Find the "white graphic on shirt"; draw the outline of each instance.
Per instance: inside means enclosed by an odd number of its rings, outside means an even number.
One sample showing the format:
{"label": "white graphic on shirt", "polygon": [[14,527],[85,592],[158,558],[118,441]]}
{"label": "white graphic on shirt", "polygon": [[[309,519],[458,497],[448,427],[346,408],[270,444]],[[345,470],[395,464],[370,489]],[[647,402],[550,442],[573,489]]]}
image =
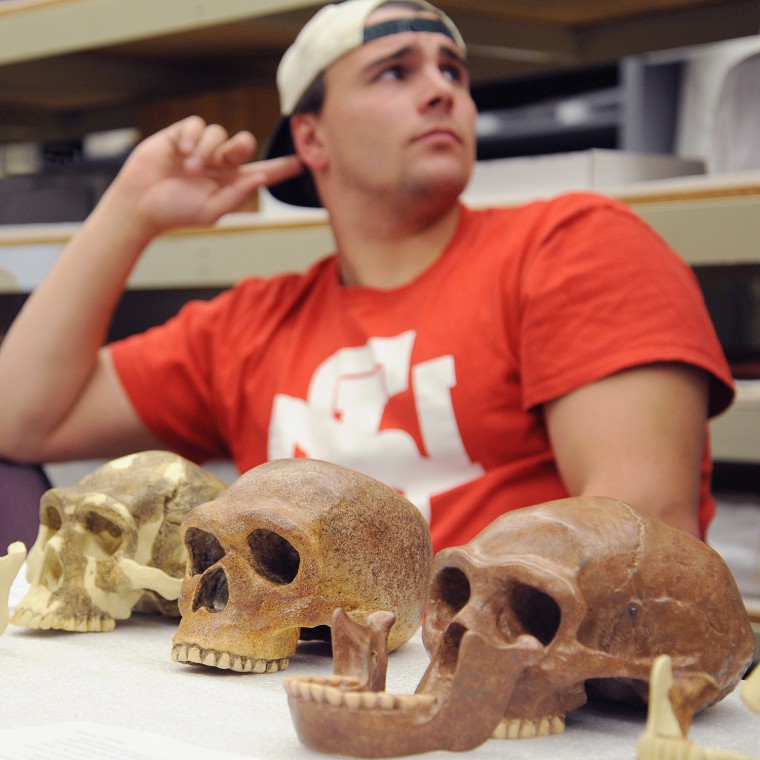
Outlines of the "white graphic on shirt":
{"label": "white graphic on shirt", "polygon": [[[404,493],[430,519],[430,497],[473,480],[485,472],[481,465],[469,460],[457,425],[450,392],[456,384],[454,357],[447,355],[410,367],[416,332],[410,331],[391,338],[371,338],[365,346],[341,349],[322,363],[314,373],[305,400],[282,394],[275,396],[269,433],[269,459],[292,457],[298,451],[309,457],[328,460],[368,474]],[[406,431],[398,429],[380,429],[385,407],[393,396],[408,390],[410,381],[425,454],[421,452],[413,437]]]}

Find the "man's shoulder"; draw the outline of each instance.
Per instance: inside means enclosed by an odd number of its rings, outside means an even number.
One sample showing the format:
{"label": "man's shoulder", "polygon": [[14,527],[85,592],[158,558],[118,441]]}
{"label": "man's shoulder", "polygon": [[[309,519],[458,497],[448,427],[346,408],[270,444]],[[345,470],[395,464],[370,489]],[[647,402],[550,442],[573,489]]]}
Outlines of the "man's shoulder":
{"label": "man's shoulder", "polygon": [[508,221],[513,222],[517,219],[540,218],[555,216],[559,217],[580,212],[606,208],[618,210],[627,209],[620,201],[597,192],[589,191],[571,191],[547,197],[536,198],[517,204],[494,205],[483,208],[468,208],[468,212],[480,223],[498,223],[502,221]]}

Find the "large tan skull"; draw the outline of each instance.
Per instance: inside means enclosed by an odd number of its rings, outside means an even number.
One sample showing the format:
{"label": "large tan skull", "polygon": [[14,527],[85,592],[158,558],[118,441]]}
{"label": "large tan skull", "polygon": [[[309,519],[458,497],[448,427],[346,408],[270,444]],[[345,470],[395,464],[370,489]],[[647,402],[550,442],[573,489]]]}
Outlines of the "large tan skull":
{"label": "large tan skull", "polygon": [[133,610],[175,616],[179,614],[176,601],[186,563],[186,556],[179,532],[181,522],[193,506],[213,498],[227,487],[215,476],[177,455],[161,451],[147,451],[116,459],[98,468],[71,487],[50,489],[42,497],[40,505],[40,530],[27,561],[27,578],[31,587],[12,615],[13,624],[34,628],[76,631],[111,631],[117,620],[128,619]]}
{"label": "large tan skull", "polygon": [[[703,673],[715,686],[696,694],[689,708],[694,713],[721,698],[736,686],[750,662],[755,644],[750,623],[732,575],[720,556],[696,538],[673,529],[619,501],[607,498],[571,498],[504,514],[466,546],[443,550],[436,556],[423,638],[432,660],[414,695],[400,701],[385,694],[358,694],[368,681],[382,682],[376,673],[370,678],[336,672],[334,679],[291,679],[286,685],[299,736],[308,746],[322,751],[369,757],[391,756],[440,749],[470,750],[492,735],[502,738],[525,737],[562,731],[566,713],[586,703],[586,686],[605,698],[646,700],[652,663],[659,654],[670,653],[677,677]],[[362,662],[362,657],[340,657],[341,661]]]}
{"label": "large tan skull", "polygon": [[418,510],[397,492],[373,479],[342,467],[317,460],[295,459],[270,462],[248,471],[214,502],[196,507],[181,526],[188,553],[188,566],[179,602],[182,619],[174,640],[172,659],[245,672],[273,672],[286,667],[301,635],[315,637],[313,629],[331,624],[333,610],[341,606],[357,621],[378,610],[390,610],[397,616],[388,643],[392,650],[408,640],[419,627],[430,577],[432,550],[428,527]]}

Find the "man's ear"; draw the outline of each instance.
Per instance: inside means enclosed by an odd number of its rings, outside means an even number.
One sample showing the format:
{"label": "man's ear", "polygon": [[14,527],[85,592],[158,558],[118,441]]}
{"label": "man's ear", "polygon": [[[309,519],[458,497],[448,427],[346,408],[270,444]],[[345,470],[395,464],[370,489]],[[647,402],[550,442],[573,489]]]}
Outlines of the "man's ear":
{"label": "man's ear", "polygon": [[290,125],[293,142],[297,153],[306,167],[313,171],[324,168],[327,164],[327,152],[322,138],[318,115],[306,113],[292,116],[290,120]]}

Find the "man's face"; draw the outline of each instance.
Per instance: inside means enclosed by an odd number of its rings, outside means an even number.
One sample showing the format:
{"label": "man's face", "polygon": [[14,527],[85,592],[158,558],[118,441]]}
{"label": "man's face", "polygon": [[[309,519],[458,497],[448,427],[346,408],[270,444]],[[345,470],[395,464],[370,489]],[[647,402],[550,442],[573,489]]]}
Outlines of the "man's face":
{"label": "man's face", "polygon": [[[431,192],[456,199],[469,179],[475,155],[475,107],[469,92],[468,72],[460,50],[448,37],[439,33],[407,31],[376,39],[348,53],[325,71],[326,97],[318,125],[325,149],[327,181],[339,198],[342,193],[388,194],[409,199],[428,197]],[[368,26],[388,19],[424,15],[396,8],[378,9],[369,17]]]}

